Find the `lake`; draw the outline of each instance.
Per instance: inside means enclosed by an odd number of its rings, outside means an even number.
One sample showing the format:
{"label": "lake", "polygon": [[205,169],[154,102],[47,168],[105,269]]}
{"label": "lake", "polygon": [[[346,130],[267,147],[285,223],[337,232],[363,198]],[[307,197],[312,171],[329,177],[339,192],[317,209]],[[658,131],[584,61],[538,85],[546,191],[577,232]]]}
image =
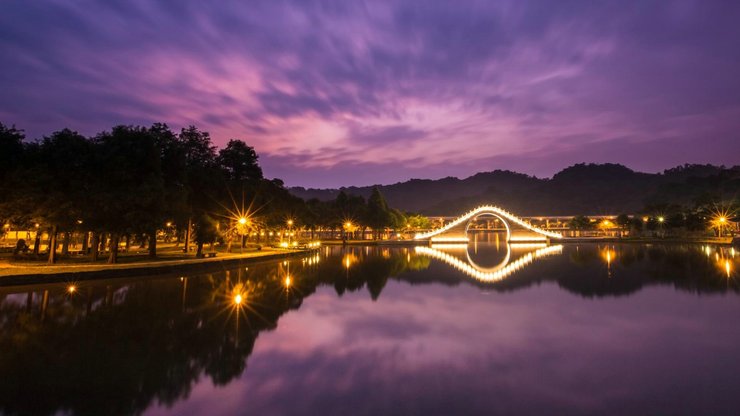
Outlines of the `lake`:
{"label": "lake", "polygon": [[467,246],[392,247],[374,246],[325,247],[305,257],[207,274],[128,279],[116,279],[0,289],[0,412],[5,414],[304,415],[600,414],[698,414],[727,415],[740,413],[740,283],[740,254],[728,247],[672,244],[619,244],[507,245],[497,233],[481,233]]}

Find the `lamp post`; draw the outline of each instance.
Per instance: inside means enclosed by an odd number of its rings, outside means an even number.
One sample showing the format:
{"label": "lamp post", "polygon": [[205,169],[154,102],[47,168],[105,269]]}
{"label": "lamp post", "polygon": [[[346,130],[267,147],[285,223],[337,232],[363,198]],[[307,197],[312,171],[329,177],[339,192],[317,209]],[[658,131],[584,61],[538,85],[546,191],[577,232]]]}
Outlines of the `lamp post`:
{"label": "lamp post", "polygon": [[345,231],[344,236],[344,240],[346,243],[348,233],[351,232],[352,227],[352,223],[350,221],[346,221],[344,225]]}
{"label": "lamp post", "polygon": [[717,220],[718,225],[718,229],[719,237],[722,237],[722,232],[727,222],[727,218],[724,216],[720,216]]}
{"label": "lamp post", "polygon": [[248,232],[248,226],[249,222],[250,222],[248,218],[241,216],[237,221],[238,225],[237,226],[237,231],[241,238],[240,248],[240,252],[242,252],[246,242],[246,236]]}
{"label": "lamp post", "polygon": [[292,219],[288,219],[287,222],[288,230],[287,235],[288,233],[288,245],[290,248],[291,244],[291,238],[292,234],[291,232],[294,222]]}

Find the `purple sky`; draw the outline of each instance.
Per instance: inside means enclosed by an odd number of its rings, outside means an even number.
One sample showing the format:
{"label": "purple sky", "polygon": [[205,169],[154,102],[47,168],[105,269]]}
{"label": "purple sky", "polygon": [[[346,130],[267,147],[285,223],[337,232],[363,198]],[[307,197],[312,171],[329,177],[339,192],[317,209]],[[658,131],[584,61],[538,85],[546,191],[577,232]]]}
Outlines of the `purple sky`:
{"label": "purple sky", "polygon": [[266,176],[283,178],[287,184],[318,187],[396,182],[414,177],[468,176],[476,172],[503,168],[546,177],[576,162],[617,162],[642,171],[657,171],[683,163],[739,164],[740,155],[740,3],[728,1],[557,1],[410,1],[398,2],[224,1],[213,4],[197,1],[12,1],[4,2],[0,16],[0,121],[23,128],[32,139],[67,126],[89,136],[117,124],[146,124],[161,120],[176,129],[192,123],[210,132],[219,146],[231,138],[242,138],[258,150]]}

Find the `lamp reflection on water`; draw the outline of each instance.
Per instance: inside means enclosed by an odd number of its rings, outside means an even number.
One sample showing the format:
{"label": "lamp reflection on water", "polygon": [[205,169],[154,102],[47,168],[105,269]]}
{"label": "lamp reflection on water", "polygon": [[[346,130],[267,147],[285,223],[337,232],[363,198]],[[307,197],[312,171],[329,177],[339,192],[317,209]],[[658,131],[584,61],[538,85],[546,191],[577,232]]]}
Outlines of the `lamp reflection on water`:
{"label": "lamp reflection on water", "polygon": [[601,255],[602,259],[606,262],[607,266],[607,275],[610,279],[612,277],[611,264],[616,258],[617,256],[616,250],[612,247],[607,247],[600,250]]}
{"label": "lamp reflection on water", "polygon": [[343,256],[342,261],[343,266],[347,269],[351,268],[353,264],[357,263],[358,259],[356,255],[353,253],[348,253]]}
{"label": "lamp reflection on water", "polygon": [[731,265],[729,260],[725,260],[725,269],[727,277],[728,278],[730,278],[731,274]]}

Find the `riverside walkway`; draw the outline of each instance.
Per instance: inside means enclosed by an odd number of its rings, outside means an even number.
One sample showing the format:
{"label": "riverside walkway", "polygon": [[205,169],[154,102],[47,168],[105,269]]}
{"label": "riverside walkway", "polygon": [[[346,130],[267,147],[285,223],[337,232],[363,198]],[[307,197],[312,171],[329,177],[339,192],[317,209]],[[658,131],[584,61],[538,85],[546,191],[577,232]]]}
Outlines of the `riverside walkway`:
{"label": "riverside walkway", "polygon": [[170,274],[183,270],[211,270],[296,256],[304,255],[312,250],[294,250],[265,248],[261,250],[251,250],[243,253],[235,252],[218,252],[215,257],[203,258],[196,258],[193,254],[187,255],[182,253],[166,252],[159,255],[157,259],[149,259],[144,256],[122,256],[120,263],[115,264],[99,263],[79,263],[61,261],[56,264],[26,261],[15,261],[10,257],[0,257],[0,286],[84,280],[103,277],[121,277]]}

